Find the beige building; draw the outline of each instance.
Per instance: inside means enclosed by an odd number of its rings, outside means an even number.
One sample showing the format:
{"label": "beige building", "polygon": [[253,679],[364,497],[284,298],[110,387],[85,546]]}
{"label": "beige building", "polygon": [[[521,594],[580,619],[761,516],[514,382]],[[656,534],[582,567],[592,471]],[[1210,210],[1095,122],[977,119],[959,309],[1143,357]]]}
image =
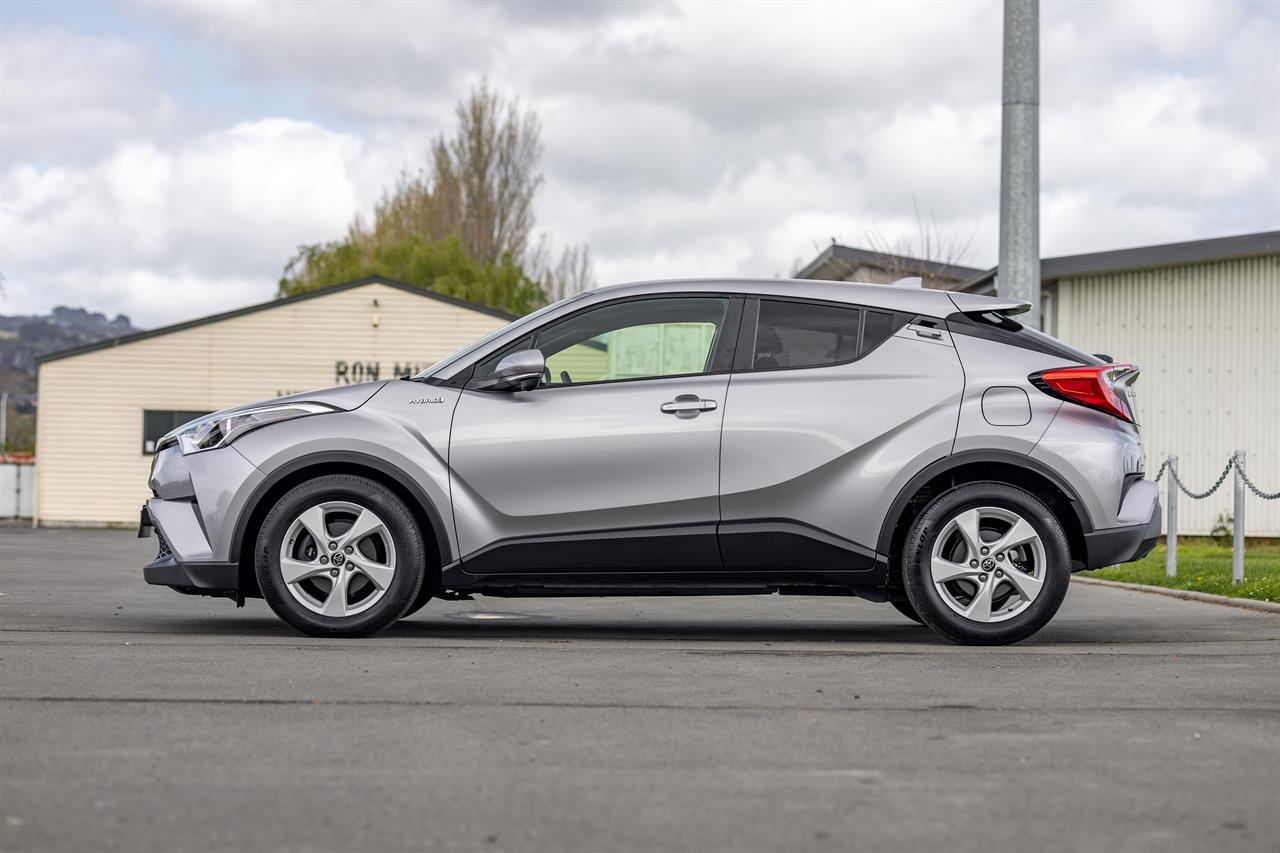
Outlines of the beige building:
{"label": "beige building", "polygon": [[147,481],[155,440],[188,419],[226,407],[301,391],[415,373],[513,319],[505,313],[388,280],[367,279],[49,355],[40,360],[37,426],[36,522],[43,525],[137,524],[139,506],[149,494]]}
{"label": "beige building", "polygon": [[[1176,453],[1183,481],[1199,492],[1213,485],[1235,448],[1245,450],[1249,475],[1265,491],[1280,488],[1280,231],[1043,259],[1041,267],[1045,331],[1079,348],[1143,367],[1136,387],[1150,475],[1154,474],[1166,457]],[[1208,534],[1220,516],[1232,513],[1231,479],[1208,500],[1179,500],[1179,530],[1184,534]],[[1263,501],[1249,494],[1245,512],[1246,532],[1252,536],[1280,536],[1280,501]],[[997,270],[990,269],[943,287],[992,295],[998,288]],[[853,253],[848,247],[831,247],[811,267],[838,248]]]}

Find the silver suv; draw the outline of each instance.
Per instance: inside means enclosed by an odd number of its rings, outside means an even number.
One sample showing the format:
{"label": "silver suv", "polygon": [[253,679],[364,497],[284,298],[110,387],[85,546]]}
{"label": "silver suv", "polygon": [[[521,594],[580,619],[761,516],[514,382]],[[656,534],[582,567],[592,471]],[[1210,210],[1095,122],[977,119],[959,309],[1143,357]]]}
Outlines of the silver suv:
{"label": "silver suv", "polygon": [[1132,390],[1137,368],[1083,353],[1010,319],[1028,305],[985,297],[900,286],[803,281],[710,280],[621,285],[580,294],[522,318],[412,378],[341,387],[233,408],[186,424],[161,440],[139,535],[158,532],[159,556],[143,570],[147,581],[191,594],[263,598],[284,621],[312,635],[347,636],[378,632],[436,598],[784,593],[856,596],[886,603],[959,643],[1000,644],[1023,640],[1047,623],[1064,599],[1070,572],[1141,558],[1161,533],[1157,487],[1143,478],[1143,454]]}

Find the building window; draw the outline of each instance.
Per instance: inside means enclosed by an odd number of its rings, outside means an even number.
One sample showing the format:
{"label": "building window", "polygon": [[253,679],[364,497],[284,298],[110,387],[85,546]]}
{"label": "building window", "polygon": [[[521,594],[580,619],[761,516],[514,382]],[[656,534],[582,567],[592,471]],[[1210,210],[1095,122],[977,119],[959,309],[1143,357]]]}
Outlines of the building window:
{"label": "building window", "polygon": [[171,411],[145,410],[144,415],[144,424],[142,450],[144,455],[155,454],[156,445],[161,437],[184,423],[209,414],[205,411]]}

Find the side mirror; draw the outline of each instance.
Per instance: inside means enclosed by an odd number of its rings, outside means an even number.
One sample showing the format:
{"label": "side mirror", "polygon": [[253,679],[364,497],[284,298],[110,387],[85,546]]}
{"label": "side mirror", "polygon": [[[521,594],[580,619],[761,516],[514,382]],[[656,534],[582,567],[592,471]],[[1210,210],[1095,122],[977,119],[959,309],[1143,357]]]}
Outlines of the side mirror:
{"label": "side mirror", "polygon": [[493,390],[530,390],[537,385],[545,370],[545,359],[541,351],[533,348],[512,353],[504,357],[496,367],[494,379]]}

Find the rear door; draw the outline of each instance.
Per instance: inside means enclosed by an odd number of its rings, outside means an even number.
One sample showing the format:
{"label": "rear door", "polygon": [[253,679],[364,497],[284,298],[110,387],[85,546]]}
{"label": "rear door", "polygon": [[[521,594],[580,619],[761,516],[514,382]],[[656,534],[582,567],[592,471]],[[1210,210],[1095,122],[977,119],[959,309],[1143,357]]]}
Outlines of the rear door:
{"label": "rear door", "polygon": [[454,418],[450,447],[451,489],[464,571],[479,574],[701,570],[721,568],[717,540],[720,432],[741,300],[726,295],[679,294],[614,301],[553,322],[478,366],[473,383],[482,382],[506,352],[530,348],[542,350],[547,368],[540,386],[528,392],[463,391]]}
{"label": "rear door", "polygon": [[720,545],[726,569],[749,570],[782,569],[872,570],[875,562],[875,546],[888,506],[906,481],[926,464],[949,453],[954,440],[964,375],[944,324],[882,309],[806,300],[763,298],[747,300],[728,397],[722,440]]}

